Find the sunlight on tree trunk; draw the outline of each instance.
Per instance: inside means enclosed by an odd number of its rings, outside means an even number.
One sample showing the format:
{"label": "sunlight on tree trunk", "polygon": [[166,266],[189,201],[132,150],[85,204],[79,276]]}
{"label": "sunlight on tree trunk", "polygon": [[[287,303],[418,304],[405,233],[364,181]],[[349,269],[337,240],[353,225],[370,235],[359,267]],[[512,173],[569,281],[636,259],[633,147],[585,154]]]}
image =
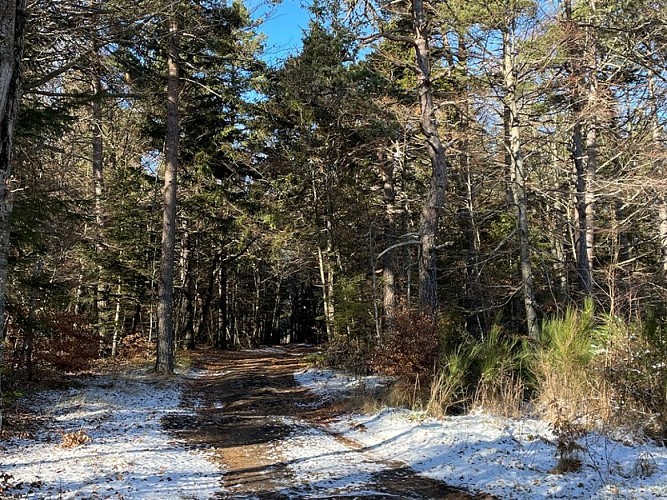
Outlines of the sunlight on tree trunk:
{"label": "sunlight on tree trunk", "polygon": [[173,310],[173,292],[175,245],[176,206],[177,200],[177,176],[179,137],[179,77],[177,37],[178,29],[176,19],[172,17],[169,28],[167,68],[168,68],[167,98],[167,128],[165,146],[164,198],[163,207],[162,251],[160,265],[160,300],[158,310],[158,317],[159,325],[157,346],[156,369],[157,373],[173,373],[174,367],[174,346],[175,340]]}
{"label": "sunlight on tree trunk", "polygon": [[528,334],[535,339],[539,337],[539,327],[535,305],[534,280],[531,259],[531,246],[529,238],[529,233],[526,192],[526,174],[522,148],[518,101],[516,90],[517,83],[516,79],[515,42],[515,19],[508,19],[508,26],[502,31],[503,43],[503,85],[505,94],[506,118],[509,122],[504,126],[508,133],[508,142],[505,146],[509,154],[505,156],[511,161],[509,166],[511,177],[510,187],[517,216],[517,227],[519,239],[519,259],[524,307]]}

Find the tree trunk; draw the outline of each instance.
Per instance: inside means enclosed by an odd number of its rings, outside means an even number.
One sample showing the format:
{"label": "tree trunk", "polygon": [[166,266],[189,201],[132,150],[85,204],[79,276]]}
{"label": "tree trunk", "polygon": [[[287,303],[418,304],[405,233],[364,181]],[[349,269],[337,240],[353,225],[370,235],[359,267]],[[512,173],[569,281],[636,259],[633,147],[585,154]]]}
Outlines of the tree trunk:
{"label": "tree trunk", "polygon": [[227,268],[223,258],[221,261],[219,272],[219,286],[218,293],[219,297],[218,306],[218,317],[215,341],[215,347],[221,349],[226,349],[228,346],[227,338],[227,333],[229,321],[228,314],[228,289]]}
{"label": "tree trunk", "polygon": [[158,319],[159,325],[157,344],[156,369],[157,373],[173,373],[174,365],[173,285],[175,249],[175,241],[177,174],[179,139],[179,78],[177,36],[178,27],[175,19],[171,18],[169,29],[167,65],[168,69],[167,98],[167,126],[165,142],[165,160],[163,218],[160,270],[160,290],[158,312]]}
{"label": "tree trunk", "polygon": [[588,248],[588,240],[589,228],[587,204],[587,179],[584,161],[584,149],[581,116],[582,110],[580,105],[575,104],[573,110],[575,114],[575,122],[573,132],[573,155],[575,171],[576,203],[576,212],[577,216],[576,225],[577,230],[576,249],[577,272],[580,290],[584,292],[589,296],[592,292],[592,274],[590,264]]}
{"label": "tree trunk", "polygon": [[37,296],[40,289],[39,283],[42,277],[43,268],[42,270],[43,263],[40,258],[33,266],[32,281],[30,288],[30,294],[29,307],[25,332],[25,357],[24,365],[26,369],[26,378],[30,381],[34,380],[34,361],[33,357],[35,334],[35,318],[37,307]]}
{"label": "tree trunk", "polygon": [[121,317],[122,305],[121,301],[122,295],[122,284],[120,276],[118,277],[117,294],[115,303],[114,326],[111,351],[111,357],[115,357],[118,353],[120,343],[123,330],[123,325],[124,321],[121,321]]}
{"label": "tree trunk", "polygon": [[[195,342],[199,342],[203,340],[206,333],[209,330],[211,305],[213,301],[216,279],[218,258],[216,257],[213,261],[210,268],[207,285],[205,291],[205,295],[202,299],[202,303],[201,312],[199,316],[199,320],[195,336]],[[218,339],[210,339],[212,344],[216,345]]]}
{"label": "tree trunk", "polygon": [[431,79],[431,67],[429,47],[429,25],[423,0],[412,0],[412,16],[415,56],[416,61],[420,110],[421,115],[420,122],[422,132],[425,137],[425,144],[431,164],[431,183],[420,215],[419,238],[420,247],[419,268],[419,305],[421,310],[435,319],[438,308],[437,257],[436,252],[439,218],[444,204],[448,166],[445,149],[440,137],[436,116],[436,109],[433,98],[433,89]]}
{"label": "tree trunk", "polygon": [[[655,87],[655,74],[650,74],[648,87],[651,104],[652,122],[652,136],[655,158],[653,161],[653,171],[661,179],[664,174],[664,151],[662,147],[662,141],[663,137],[662,128],[659,121],[659,109]],[[663,278],[667,278],[667,197],[664,189],[659,186],[656,201],[658,216],[658,233],[660,245],[662,274]],[[627,255],[625,260],[629,259],[629,255]]]}
{"label": "tree trunk", "polygon": [[335,318],[334,295],[334,274],[333,265],[331,261],[330,245],[324,250],[318,246],[318,258],[323,301],[325,323],[328,340],[332,340],[336,337]]}
{"label": "tree trunk", "polygon": [[274,306],[272,311],[271,322],[271,344],[276,345],[280,344],[281,342],[280,322],[282,298],[281,299],[282,289],[282,285],[283,279],[281,273],[277,278]]}
{"label": "tree trunk", "polygon": [[[91,130],[92,162],[92,170],[95,214],[96,222],[94,236],[95,253],[100,263],[104,249],[103,240],[104,223],[103,210],[104,175],[104,147],[102,130],[103,122],[101,99],[102,87],[99,61],[95,60],[93,64],[93,81],[92,86],[93,94],[90,130]],[[97,280],[95,292],[94,322],[100,339],[100,351],[103,355],[107,349],[108,323],[108,302],[109,288],[103,276],[103,265],[97,264]],[[97,58],[97,52],[92,56]]]}
{"label": "tree trunk", "polygon": [[197,262],[191,256],[191,247],[193,244],[185,221],[182,226],[182,231],[180,263],[181,274],[180,279],[181,301],[182,308],[181,309],[179,330],[175,328],[175,330],[180,332],[175,344],[180,345],[181,339],[186,349],[191,350],[195,348],[195,336],[194,328],[195,306],[196,295],[193,262]]}
{"label": "tree trunk", "polygon": [[19,104],[21,97],[21,62],[23,54],[23,39],[26,14],[25,9],[25,0],[0,0],[0,431],[3,425],[2,402],[3,398],[2,375],[5,371],[4,360],[4,344],[5,334],[4,327],[5,299],[9,245],[9,219],[12,208],[11,193],[10,189],[12,146]]}
{"label": "tree trunk", "polygon": [[[381,162],[383,189],[383,199],[385,216],[384,227],[385,246],[389,247],[396,243],[396,214],[398,210],[396,206],[395,173],[403,158],[403,154],[400,145],[397,141],[392,151],[391,158]],[[384,330],[393,329],[396,309],[396,264],[393,252],[386,252],[382,258],[382,274],[384,321]]]}
{"label": "tree trunk", "polygon": [[263,340],[262,338],[260,318],[262,298],[262,282],[259,267],[256,266],[253,273],[254,283],[254,291],[252,304],[251,328],[249,332],[253,345],[256,341],[259,345]]}
{"label": "tree trunk", "polygon": [[[597,171],[597,119],[596,112],[599,108],[597,72],[597,53],[595,36],[593,24],[595,20],[591,19],[586,30],[586,37],[585,58],[587,69],[587,114],[586,157],[587,161],[586,170],[585,194],[586,226],[586,257],[591,275],[591,290],[592,292],[593,271],[594,267],[593,262],[595,251],[595,205],[596,201],[595,186]],[[596,0],[588,0],[592,15],[595,15],[596,7]]]}
{"label": "tree trunk", "polygon": [[[470,125],[470,96],[467,84],[463,84],[461,90],[461,104],[458,109],[459,155],[459,187],[463,194],[464,206],[460,213],[460,217],[466,242],[465,278],[464,293],[464,305],[467,314],[466,321],[466,329],[472,336],[479,337],[485,329],[483,314],[479,312],[483,304],[481,281],[480,250],[480,239],[476,213],[476,196],[478,187],[473,176],[471,161],[471,147],[470,140],[472,131]],[[468,51],[464,34],[460,33],[458,37],[458,54],[459,64],[467,73]]]}
{"label": "tree trunk", "polygon": [[660,243],[661,253],[662,272],[667,279],[667,200],[665,195],[661,194],[658,199],[657,207],[658,209],[658,226]]}
{"label": "tree trunk", "polygon": [[526,176],[524,168],[520,131],[520,122],[518,114],[518,99],[516,93],[516,69],[514,39],[514,19],[502,33],[503,39],[503,84],[505,96],[506,116],[509,121],[505,126],[508,133],[508,143],[505,145],[510,163],[510,169],[512,180],[510,186],[517,216],[517,227],[519,239],[520,265],[524,308],[526,319],[528,336],[536,339],[539,335],[539,326],[535,307],[534,288],[534,280],[531,261],[531,248],[529,237],[526,190],[525,185]]}
{"label": "tree trunk", "polygon": [[[592,272],[594,249],[594,195],[592,189],[597,167],[597,135],[595,119],[592,114],[595,104],[597,85],[595,78],[595,52],[589,29],[584,38],[584,46],[580,46],[580,28],[572,18],[572,9],[571,0],[565,0],[564,5],[569,38],[567,42],[568,56],[574,83],[572,102],[572,111],[574,120],[572,142],[576,195],[576,226],[577,230],[576,249],[577,272],[580,290],[587,295],[591,295],[593,286]],[[591,114],[587,121],[585,116],[586,111]],[[583,63],[590,67],[587,71],[583,67]],[[584,83],[588,71],[588,84]],[[586,98],[589,106],[584,110]],[[587,137],[583,137],[585,128]]]}

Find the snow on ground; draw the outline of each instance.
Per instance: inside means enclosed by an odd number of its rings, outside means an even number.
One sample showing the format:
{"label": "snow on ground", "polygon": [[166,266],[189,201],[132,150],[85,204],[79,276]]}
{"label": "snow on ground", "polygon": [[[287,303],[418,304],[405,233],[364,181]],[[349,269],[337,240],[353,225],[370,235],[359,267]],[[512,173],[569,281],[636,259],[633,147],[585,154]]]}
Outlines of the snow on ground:
{"label": "snow on ground", "polygon": [[[0,496],[14,496],[22,498],[56,499],[94,498],[189,499],[208,498],[220,489],[221,471],[203,453],[188,449],[183,444],[176,442],[162,430],[161,421],[165,418],[187,418],[190,413],[179,406],[181,389],[176,382],[146,380],[141,377],[126,378],[98,377],[84,382],[84,388],[43,392],[33,396],[30,406],[45,416],[46,427],[31,440],[14,440],[0,443],[0,476],[8,473],[7,488]],[[92,442],[65,449],[61,444],[64,434],[81,431],[92,437]]]}
{"label": "snow on ground", "polygon": [[292,428],[291,436],[280,443],[279,451],[281,458],[286,464],[289,472],[283,493],[290,498],[296,496],[300,498],[329,498],[341,496],[354,491],[354,498],[383,494],[368,487],[372,480],[372,474],[387,469],[388,465],[375,460],[371,456],[347,446],[330,434],[290,418],[282,418],[284,424]]}
{"label": "snow on ground", "polygon": [[328,400],[339,397],[343,394],[348,395],[356,391],[364,391],[372,393],[380,390],[388,384],[391,379],[387,377],[377,376],[369,376],[363,377],[347,375],[335,370],[310,368],[303,371],[295,373],[294,375],[298,383],[303,386],[308,388],[324,400]]}
{"label": "snow on ground", "polygon": [[[476,491],[490,493],[503,499],[546,498],[591,498],[595,499],[620,498],[667,498],[667,449],[650,442],[622,442],[593,432],[577,440],[582,449],[577,456],[583,462],[579,471],[560,474],[550,472],[557,464],[556,436],[547,422],[531,419],[514,420],[481,413],[437,419],[429,418],[420,412],[394,409],[386,409],[372,415],[359,415],[344,417],[334,425],[335,431],[361,444],[375,455],[390,460],[398,460],[425,476]],[[311,369],[295,376],[300,383],[326,398],[348,394],[351,388],[361,383],[358,377],[349,377],[343,374]],[[331,476],[331,468],[325,464],[322,468],[323,474]],[[333,476],[343,478],[347,472],[341,470],[336,476],[334,468]],[[300,442],[301,449],[307,448],[306,443]],[[317,446],[315,435],[311,446]]]}

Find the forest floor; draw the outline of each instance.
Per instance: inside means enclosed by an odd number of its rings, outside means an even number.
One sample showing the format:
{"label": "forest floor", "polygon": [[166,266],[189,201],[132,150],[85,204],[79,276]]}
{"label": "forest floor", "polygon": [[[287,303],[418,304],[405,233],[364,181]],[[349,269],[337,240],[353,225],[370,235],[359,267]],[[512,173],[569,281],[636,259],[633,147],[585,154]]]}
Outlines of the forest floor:
{"label": "forest floor", "polygon": [[31,393],[9,417],[20,423],[0,441],[0,498],[59,499],[81,498],[154,499],[287,499],[291,498],[440,499],[495,498],[667,498],[667,449],[628,435],[621,439],[590,433],[579,437],[577,447],[579,470],[556,474],[558,438],[547,423],[531,419],[511,420],[480,413],[435,420],[413,410],[382,409],[368,414],[350,414],[349,400],[378,384],[377,379],[351,377],[333,371],[308,368],[305,359],[314,349],[304,345],[233,352],[199,349],[190,354],[190,365],[174,378],[157,378],[146,369],[131,367],[64,380],[63,388]]}

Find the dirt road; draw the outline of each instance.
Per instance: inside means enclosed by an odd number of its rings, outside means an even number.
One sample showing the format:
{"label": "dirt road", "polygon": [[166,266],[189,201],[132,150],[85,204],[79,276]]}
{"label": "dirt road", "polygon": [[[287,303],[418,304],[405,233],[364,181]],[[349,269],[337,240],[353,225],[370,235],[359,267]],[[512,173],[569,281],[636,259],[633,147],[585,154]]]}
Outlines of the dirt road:
{"label": "dirt road", "polygon": [[197,447],[212,449],[224,470],[224,489],[219,497],[228,499],[347,498],[384,499],[389,498],[412,499],[454,499],[477,498],[440,482],[418,476],[403,464],[374,456],[372,450],[365,449],[357,443],[336,435],[325,425],[335,414],[335,406],[319,404],[316,396],[297,386],[292,373],[305,367],[303,356],[308,350],[302,346],[241,352],[224,352],[206,349],[193,352],[193,366],[182,403],[196,411],[189,416],[173,416],[162,423],[169,431]]}

